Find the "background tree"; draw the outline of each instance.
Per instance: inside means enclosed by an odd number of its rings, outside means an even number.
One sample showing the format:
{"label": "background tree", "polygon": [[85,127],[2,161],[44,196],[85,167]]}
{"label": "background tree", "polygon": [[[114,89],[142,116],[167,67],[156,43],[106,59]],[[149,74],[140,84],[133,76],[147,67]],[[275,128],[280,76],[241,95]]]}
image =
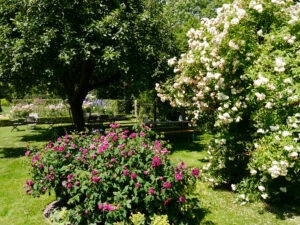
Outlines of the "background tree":
{"label": "background tree", "polygon": [[142,88],[152,82],[154,87],[155,81],[163,76],[164,67],[172,41],[162,16],[163,1],[127,1],[123,0],[105,1],[95,0],[87,1],[83,0],[77,1],[44,1],[40,0],[34,1],[15,1],[1,1],[1,15],[5,15],[1,18],[0,27],[0,44],[5,47],[0,49],[0,78],[9,82],[20,92],[26,92],[30,87],[38,85],[46,85],[50,91],[68,99],[71,107],[72,117],[77,129],[83,129],[84,123],[82,103],[88,92],[98,87],[106,87],[112,83],[119,85],[125,82],[128,88]]}

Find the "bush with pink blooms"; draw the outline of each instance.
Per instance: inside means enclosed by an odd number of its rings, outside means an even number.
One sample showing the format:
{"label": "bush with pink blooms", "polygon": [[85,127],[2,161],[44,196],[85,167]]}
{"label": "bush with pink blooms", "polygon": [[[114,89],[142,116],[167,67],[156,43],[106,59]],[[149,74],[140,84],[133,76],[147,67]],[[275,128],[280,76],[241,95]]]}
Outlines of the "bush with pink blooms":
{"label": "bush with pink blooms", "polygon": [[155,214],[168,214],[171,223],[179,224],[179,219],[184,218],[183,214],[188,214],[186,205],[193,201],[185,196],[187,189],[192,187],[199,175],[199,170],[194,168],[190,169],[182,162],[178,165],[173,165],[168,157],[169,151],[163,147],[163,141],[155,139],[155,135],[148,126],[142,125],[134,128],[132,132],[120,129],[117,124],[113,124],[104,136],[98,133],[90,134],[81,134],[75,133],[58,138],[55,143],[51,142],[43,149],[29,151],[25,154],[31,156],[31,180],[26,181],[26,193],[34,196],[38,196],[49,191],[54,191],[58,199],[63,201],[68,210],[67,215],[69,221],[73,224],[112,224],[118,221],[128,221],[130,214],[140,212],[145,214],[148,218]]}

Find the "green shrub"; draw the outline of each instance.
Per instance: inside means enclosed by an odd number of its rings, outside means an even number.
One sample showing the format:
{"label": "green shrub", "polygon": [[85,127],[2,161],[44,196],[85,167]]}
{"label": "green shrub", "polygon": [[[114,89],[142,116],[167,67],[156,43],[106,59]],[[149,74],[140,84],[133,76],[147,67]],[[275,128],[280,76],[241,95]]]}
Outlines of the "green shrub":
{"label": "green shrub", "polygon": [[171,221],[176,222],[185,212],[180,209],[185,203],[185,194],[188,188],[192,187],[199,175],[199,169],[190,169],[182,162],[178,165],[172,165],[168,155],[168,150],[162,147],[162,142],[158,140],[153,141],[150,137],[154,137],[149,127],[142,125],[134,129],[132,133],[119,129],[117,124],[113,124],[106,135],[94,134],[89,135],[76,133],[59,138],[55,143],[50,142],[45,149],[25,153],[32,155],[31,163],[32,167],[31,172],[32,180],[27,182],[26,193],[38,196],[48,191],[54,191],[58,199],[64,201],[68,210],[67,215],[72,224],[104,223],[109,224],[119,221],[128,221],[131,213],[141,212],[148,217],[158,213],[168,215]]}

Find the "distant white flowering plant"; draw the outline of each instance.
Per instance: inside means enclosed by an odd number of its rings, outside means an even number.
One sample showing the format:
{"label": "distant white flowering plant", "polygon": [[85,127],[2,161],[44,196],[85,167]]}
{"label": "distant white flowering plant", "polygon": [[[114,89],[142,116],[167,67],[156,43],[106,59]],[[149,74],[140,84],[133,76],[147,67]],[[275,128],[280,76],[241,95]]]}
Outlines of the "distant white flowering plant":
{"label": "distant white flowering plant", "polygon": [[[300,21],[300,3],[292,0],[237,0],[230,4],[225,4],[217,10],[217,17],[212,19],[202,18],[200,29],[192,29],[187,33],[189,46],[189,50],[178,59],[174,58],[169,60],[169,65],[174,67],[175,77],[163,84],[157,84],[156,89],[162,101],[169,101],[172,106],[185,107],[191,120],[195,123],[200,123],[204,121],[209,124],[208,128],[215,137],[209,147],[210,161],[208,171],[214,176],[213,184],[225,183],[229,184],[238,184],[242,180],[251,177],[252,181],[246,183],[250,185],[254,178],[260,179],[265,176],[269,179],[278,179],[298,170],[299,160],[299,120],[298,116],[300,109]],[[275,190],[257,180],[256,189],[263,199],[268,199],[273,194],[266,192]],[[267,161],[265,170],[260,170],[258,159],[263,159]],[[291,183],[299,184],[299,179],[291,175]],[[279,165],[272,164],[274,156],[278,157]],[[288,161],[288,166],[280,164],[280,160]],[[264,194],[259,190],[257,186],[264,186]],[[288,154],[286,149],[293,147]],[[289,193],[289,187],[285,193]]]}

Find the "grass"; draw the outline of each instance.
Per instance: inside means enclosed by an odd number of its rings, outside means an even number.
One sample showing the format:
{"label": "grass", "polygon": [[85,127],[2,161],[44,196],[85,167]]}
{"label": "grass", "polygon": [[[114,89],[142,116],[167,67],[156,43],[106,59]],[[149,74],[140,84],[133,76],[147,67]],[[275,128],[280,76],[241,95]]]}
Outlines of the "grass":
{"label": "grass", "polygon": [[[57,127],[50,131],[45,129],[33,130],[28,130],[26,126],[21,126],[19,131],[11,132],[12,127],[1,127],[0,130],[0,224],[6,225],[39,225],[46,224],[42,212],[42,211],[46,205],[54,199],[54,196],[43,195],[39,198],[35,198],[26,195],[23,187],[27,178],[28,178],[29,165],[24,156],[27,145],[43,145],[49,138],[53,138],[64,131],[62,127]],[[46,128],[44,125],[44,127],[40,126],[39,128]]]}
{"label": "grass", "polygon": [[[0,127],[0,224],[19,225],[43,225],[45,223],[42,211],[47,204],[52,201],[55,197],[46,195],[36,198],[26,195],[23,186],[28,175],[29,167],[24,156],[27,145],[42,145],[50,139],[54,139],[59,135],[65,134],[64,127],[69,131],[70,127],[58,126],[51,130],[46,130],[44,126],[39,126],[37,130],[28,130],[26,126],[22,126],[20,131],[11,132],[11,127]],[[243,225],[266,224],[300,224],[300,208],[287,205],[281,205],[280,207],[270,206],[261,202],[254,203],[242,206],[234,203],[234,194],[228,190],[220,189],[213,189],[203,182],[199,182],[196,189],[195,196],[200,199],[204,214],[202,224],[211,224],[230,225],[239,224]],[[175,162],[182,160],[190,166],[200,166],[207,162],[207,154],[204,148],[205,143],[209,140],[210,136],[198,134],[193,142],[191,134],[174,134],[165,136],[173,146],[171,156]]]}
{"label": "grass", "polygon": [[[256,202],[241,206],[235,202],[235,196],[231,191],[222,189],[214,189],[210,187],[204,182],[202,181],[197,184],[195,196],[199,198],[205,213],[202,223],[205,224],[238,225],[253,225],[257,224],[262,225],[268,224],[277,225],[285,224],[290,225],[300,225],[300,205],[296,206],[292,206],[287,204],[283,204],[279,206],[269,205],[262,202]],[[204,135],[198,134],[193,142],[190,134],[176,134],[178,135],[165,136],[173,145],[171,157],[174,158],[175,162],[183,161],[190,166],[198,167],[205,164],[207,161],[207,153],[204,148],[205,144],[212,138],[208,135]]]}

